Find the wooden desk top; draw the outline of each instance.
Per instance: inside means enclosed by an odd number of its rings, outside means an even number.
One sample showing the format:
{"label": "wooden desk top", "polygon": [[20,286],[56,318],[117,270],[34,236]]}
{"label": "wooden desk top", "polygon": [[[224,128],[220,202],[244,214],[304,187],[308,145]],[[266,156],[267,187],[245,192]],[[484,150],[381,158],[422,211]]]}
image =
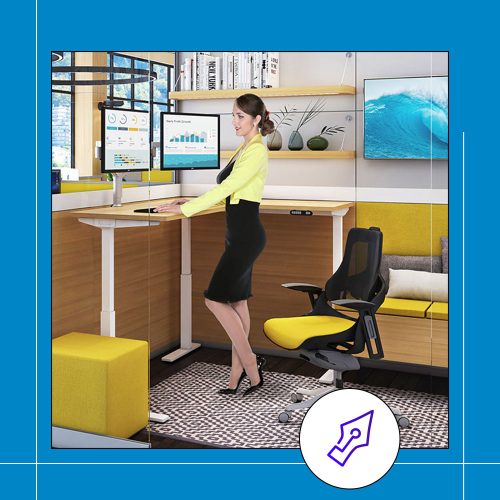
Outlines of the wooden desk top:
{"label": "wooden desk top", "polygon": [[[127,203],[120,207],[97,207],[69,212],[74,216],[82,218],[115,219],[136,220],[157,221],[161,222],[166,221],[171,221],[186,218],[182,215],[170,213],[135,213],[134,210],[141,208],[155,207],[161,204],[170,202],[181,197],[174,197],[164,199]],[[263,199],[260,206],[261,210],[310,210],[314,212],[329,213],[333,211],[344,209],[353,206],[353,202],[320,201],[308,200],[279,200]],[[224,206],[220,205],[198,213],[193,217],[221,212],[225,210]]]}

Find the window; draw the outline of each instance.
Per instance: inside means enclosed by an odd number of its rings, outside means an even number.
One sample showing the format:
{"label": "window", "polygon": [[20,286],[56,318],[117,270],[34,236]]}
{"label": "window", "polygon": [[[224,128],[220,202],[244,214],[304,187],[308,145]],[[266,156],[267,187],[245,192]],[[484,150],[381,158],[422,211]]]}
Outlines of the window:
{"label": "window", "polygon": [[[174,67],[171,65],[110,52],[108,56],[108,66],[115,69],[122,67],[129,68],[145,69],[157,73],[157,80],[138,84],[118,85],[108,85],[108,98],[125,101],[121,109],[137,109],[150,111],[150,128],[151,132],[150,141],[160,142],[160,112],[166,112],[175,111],[175,103],[169,99],[169,92],[173,89],[174,81]],[[152,160],[153,168],[160,168],[160,151],[157,147],[157,154]],[[131,78],[129,74],[113,73],[113,77]]]}
{"label": "window", "polygon": [[[74,90],[74,86],[52,86],[52,125],[51,129],[52,141],[52,168],[56,168],[67,167],[74,168]],[[56,62],[52,62],[53,66],[67,66],[74,65],[74,52],[63,52],[63,59]],[[56,79],[65,80],[74,80],[74,74],[66,73],[58,73]]]}

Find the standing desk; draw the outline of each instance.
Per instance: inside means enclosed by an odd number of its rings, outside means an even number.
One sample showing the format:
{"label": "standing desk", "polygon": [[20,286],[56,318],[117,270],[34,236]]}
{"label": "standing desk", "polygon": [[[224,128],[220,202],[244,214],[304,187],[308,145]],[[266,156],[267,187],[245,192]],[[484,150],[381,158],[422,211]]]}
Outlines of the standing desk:
{"label": "standing desk", "polygon": [[[115,336],[114,283],[114,231],[121,228],[154,226],[181,219],[181,277],[180,288],[181,292],[180,303],[180,348],[164,356],[161,360],[171,362],[198,348],[200,344],[192,343],[192,282],[191,259],[191,220],[182,215],[170,213],[135,213],[134,209],[152,207],[173,201],[179,197],[165,199],[144,201],[125,204],[120,207],[99,207],[71,212],[81,222],[101,229],[102,279],[102,302],[100,322],[100,334],[106,336]],[[332,216],[332,237],[333,241],[332,264],[332,273],[336,270],[342,261],[343,249],[343,218],[354,203],[348,202],[298,200],[277,200],[263,199],[260,206],[260,213],[285,214],[296,216]],[[226,211],[224,205],[219,205],[194,215],[197,217]],[[330,370],[320,380],[327,383],[333,382],[333,374]]]}

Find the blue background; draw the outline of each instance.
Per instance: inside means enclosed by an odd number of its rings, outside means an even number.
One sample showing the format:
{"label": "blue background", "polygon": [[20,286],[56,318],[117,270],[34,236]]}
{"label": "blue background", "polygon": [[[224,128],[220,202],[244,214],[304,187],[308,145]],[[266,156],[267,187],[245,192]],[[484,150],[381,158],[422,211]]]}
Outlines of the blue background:
{"label": "blue background", "polygon": [[[498,253],[491,220],[497,209],[498,159],[489,152],[497,142],[498,125],[494,120],[498,63],[492,48],[497,46],[495,19],[479,1],[462,14],[456,5],[426,1],[405,7],[401,2],[341,4],[252,4],[227,6],[192,2],[188,6],[156,3],[140,4],[126,0],[109,5],[93,0],[77,4],[45,0],[38,3],[15,2],[4,6],[1,35],[5,53],[4,132],[3,240],[1,247],[3,302],[1,379],[0,452],[0,497],[34,498],[37,473],[39,499],[80,498],[143,498],[149,495],[180,495],[191,498],[209,494],[246,499],[263,492],[271,497],[294,497],[307,490],[309,495],[326,495],[355,498],[461,498],[464,483],[466,497],[478,496],[478,489],[491,485],[499,467],[494,465],[462,465],[463,460],[468,463],[498,461],[500,438],[495,429],[498,394],[496,368],[498,327],[491,321],[490,305],[496,298],[498,275],[495,259]],[[450,307],[450,450],[401,450],[397,463],[381,481],[363,490],[341,491],[324,484],[305,467],[298,450],[50,450],[50,278],[51,274],[50,193],[50,50],[303,50],[402,50],[450,51]],[[462,253],[462,131],[465,136],[465,242]],[[295,465],[190,465],[194,462],[295,462]],[[185,465],[112,465],[108,462],[185,462]],[[462,303],[465,302],[465,374],[462,370]],[[465,441],[462,440],[462,389],[465,395]],[[99,462],[103,465],[82,465],[81,462]],[[36,383],[38,387],[38,408],[36,412]],[[13,21],[21,20],[22,27],[14,26]],[[36,132],[36,108],[38,113],[38,136]],[[462,278],[466,282],[463,302]],[[465,276],[461,268],[465,255]],[[36,165],[38,154],[38,194]]]}

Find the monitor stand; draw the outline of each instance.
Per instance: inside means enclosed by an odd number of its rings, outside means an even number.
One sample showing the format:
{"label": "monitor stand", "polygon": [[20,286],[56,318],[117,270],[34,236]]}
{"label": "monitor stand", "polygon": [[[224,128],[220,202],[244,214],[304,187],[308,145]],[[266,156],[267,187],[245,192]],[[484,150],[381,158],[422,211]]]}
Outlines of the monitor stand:
{"label": "monitor stand", "polygon": [[113,179],[113,202],[112,207],[122,207],[121,201],[122,197],[122,186],[124,173],[112,173]]}

